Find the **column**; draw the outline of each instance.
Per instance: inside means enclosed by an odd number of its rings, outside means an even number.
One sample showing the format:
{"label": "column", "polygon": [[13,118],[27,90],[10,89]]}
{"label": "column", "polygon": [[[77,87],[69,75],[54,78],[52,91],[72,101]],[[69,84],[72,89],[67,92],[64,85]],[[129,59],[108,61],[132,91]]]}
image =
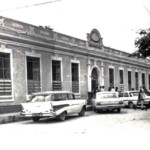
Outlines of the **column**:
{"label": "column", "polygon": [[139,87],[138,87],[139,89],[142,85],[142,73],[143,72],[139,71],[139,81],[138,79],[139,83]]}
{"label": "column", "polygon": [[100,85],[103,86],[104,86],[104,65],[102,61],[101,64],[101,74]]}
{"label": "column", "polygon": [[91,62],[92,61],[88,60],[88,65],[87,63],[88,71],[88,92],[91,92]]}

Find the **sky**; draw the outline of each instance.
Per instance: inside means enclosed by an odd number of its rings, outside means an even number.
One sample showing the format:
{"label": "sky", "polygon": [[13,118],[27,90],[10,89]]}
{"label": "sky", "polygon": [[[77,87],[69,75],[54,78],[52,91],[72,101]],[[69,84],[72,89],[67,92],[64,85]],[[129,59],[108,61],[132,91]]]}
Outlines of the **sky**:
{"label": "sky", "polygon": [[[50,26],[54,31],[58,32],[75,37],[80,39],[87,40],[87,33],[90,33],[92,29],[96,28],[100,33],[103,39],[103,43],[105,46],[130,53],[135,52],[136,48],[134,44],[135,40],[139,37],[138,31],[141,29],[145,29],[149,28],[150,24],[150,14],[148,10],[150,11],[150,0],[61,0],[57,1],[51,0],[0,0],[1,4],[0,5],[0,16],[2,16],[10,18],[31,24],[38,26],[40,25],[45,26]],[[52,1],[52,3],[48,3],[44,5],[40,5],[28,7],[20,9],[15,9],[15,8],[33,5],[43,3]]]}

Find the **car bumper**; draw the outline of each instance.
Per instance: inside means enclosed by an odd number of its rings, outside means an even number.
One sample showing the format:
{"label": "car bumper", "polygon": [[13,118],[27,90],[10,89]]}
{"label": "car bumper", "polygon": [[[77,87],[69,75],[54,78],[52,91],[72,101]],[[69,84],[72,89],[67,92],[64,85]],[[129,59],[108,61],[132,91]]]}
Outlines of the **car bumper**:
{"label": "car bumper", "polygon": [[99,105],[98,107],[98,105],[94,107],[97,109],[112,109],[123,108],[125,106],[123,105]]}
{"label": "car bumper", "polygon": [[40,118],[45,117],[55,117],[56,116],[55,112],[45,113],[26,113],[22,112],[19,114],[23,117],[42,117]]}

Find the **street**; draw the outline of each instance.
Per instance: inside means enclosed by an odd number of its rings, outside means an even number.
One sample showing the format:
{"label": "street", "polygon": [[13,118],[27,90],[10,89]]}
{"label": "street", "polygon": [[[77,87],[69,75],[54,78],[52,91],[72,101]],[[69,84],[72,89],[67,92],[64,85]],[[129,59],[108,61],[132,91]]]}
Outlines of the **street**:
{"label": "street", "polygon": [[96,113],[91,111],[87,111],[84,117],[79,117],[76,115],[68,117],[65,121],[61,122],[56,119],[45,119],[41,120],[37,123],[30,120],[0,125],[0,135],[1,147],[6,150],[8,149],[23,150],[31,149],[38,150],[42,149],[46,150],[55,149],[53,150],[60,149],[70,150],[79,149],[123,149],[149,149],[150,129],[150,108],[146,111],[142,111],[139,109],[135,110],[129,109],[122,109],[121,113],[111,112]]}

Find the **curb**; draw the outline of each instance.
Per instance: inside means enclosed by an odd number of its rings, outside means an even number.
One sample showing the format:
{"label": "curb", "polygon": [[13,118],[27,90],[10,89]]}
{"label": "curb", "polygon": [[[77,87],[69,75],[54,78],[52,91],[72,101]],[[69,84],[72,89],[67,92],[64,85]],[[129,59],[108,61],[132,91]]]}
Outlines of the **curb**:
{"label": "curb", "polygon": [[[6,114],[8,113],[0,115],[0,124],[3,124],[15,122],[26,120],[26,119],[21,116],[19,112],[17,113],[10,113]],[[91,111],[92,109],[91,105],[87,105],[86,107],[86,111]]]}

